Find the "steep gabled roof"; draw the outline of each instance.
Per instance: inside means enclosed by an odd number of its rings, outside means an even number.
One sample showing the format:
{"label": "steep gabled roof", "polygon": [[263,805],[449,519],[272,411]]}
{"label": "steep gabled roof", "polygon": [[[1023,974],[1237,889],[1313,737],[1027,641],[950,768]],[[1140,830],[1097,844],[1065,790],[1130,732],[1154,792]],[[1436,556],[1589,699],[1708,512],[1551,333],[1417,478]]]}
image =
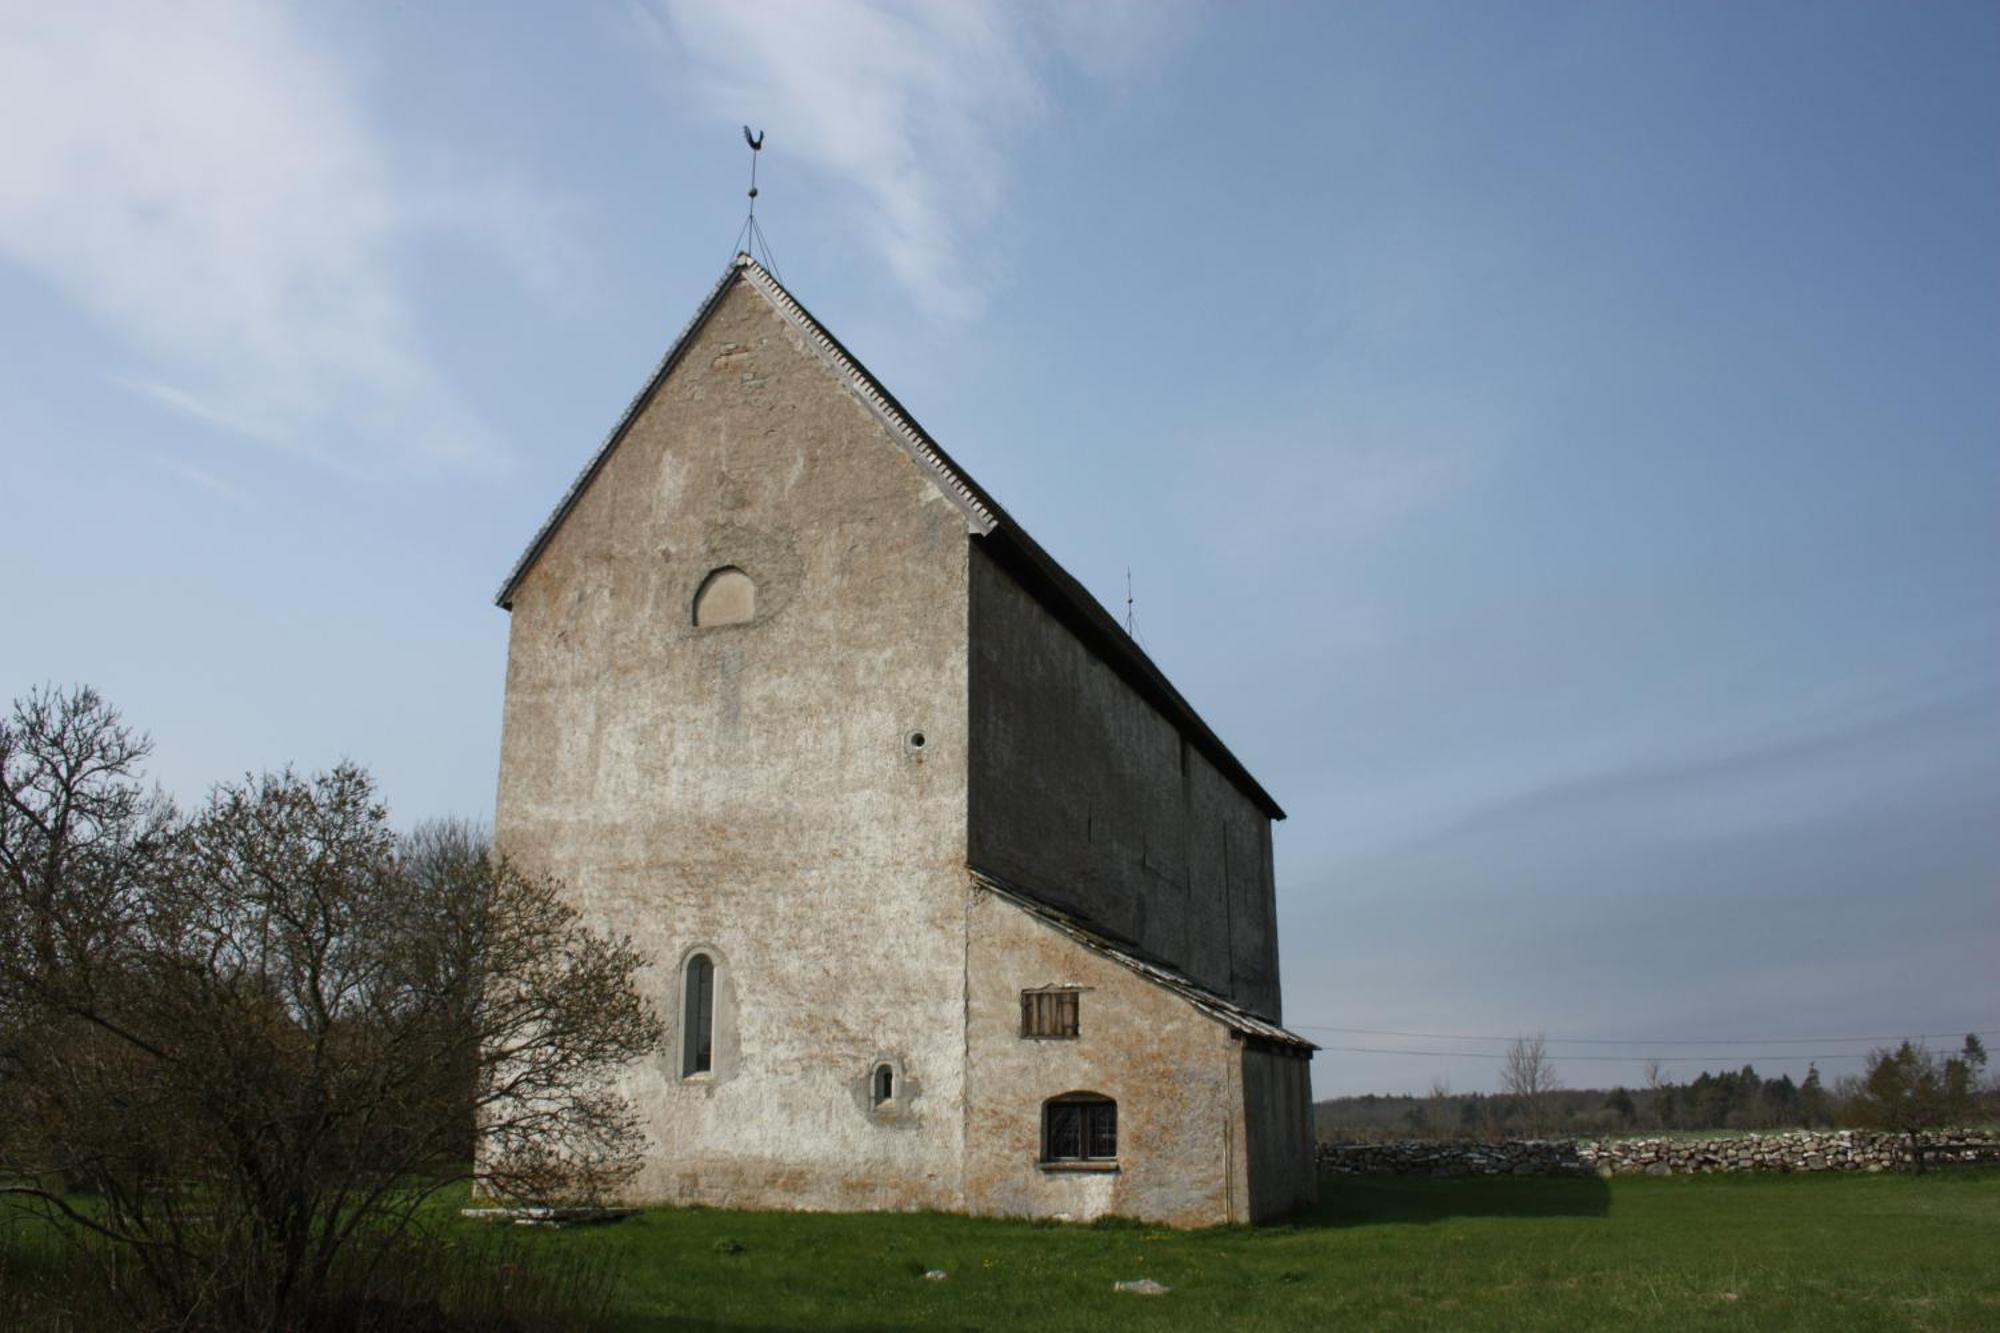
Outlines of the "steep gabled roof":
{"label": "steep gabled roof", "polygon": [[1240,1035],[1283,1047],[1302,1055],[1320,1049],[1317,1044],[1252,1013],[1192,979],[1174,965],[1147,954],[1137,946],[1105,932],[1099,928],[975,867],[970,871],[975,884],[1024,911],[1089,950],[1124,967],[1148,981],[1176,993],[1199,1010]]}
{"label": "steep gabled roof", "polygon": [[524,551],[496,596],[496,605],[509,610],[518,587],[645,406],[691,346],[696,335],[736,283],[747,283],[802,335],[804,343],[884,425],[894,442],[930,473],[942,492],[963,512],[969,532],[1056,617],[1188,738],[1224,775],[1271,818],[1282,819],[1285,814],[1104,607],[1038,543],[924,431],[898,400],[755,259],[739,253],[692,316],[645,384]]}
{"label": "steep gabled roof", "polygon": [[776,311],[801,333],[807,345],[885,425],[894,441],[929,471],[966,516],[969,531],[982,535],[992,531],[998,507],[946,454],[857,360],[800,305],[769,271],[747,254],[738,254],[689,320],[644,385],[520,557],[496,597],[496,604],[508,610],[521,582],[646,405],[682,359],[698,333],[737,281],[744,282],[763,295]]}

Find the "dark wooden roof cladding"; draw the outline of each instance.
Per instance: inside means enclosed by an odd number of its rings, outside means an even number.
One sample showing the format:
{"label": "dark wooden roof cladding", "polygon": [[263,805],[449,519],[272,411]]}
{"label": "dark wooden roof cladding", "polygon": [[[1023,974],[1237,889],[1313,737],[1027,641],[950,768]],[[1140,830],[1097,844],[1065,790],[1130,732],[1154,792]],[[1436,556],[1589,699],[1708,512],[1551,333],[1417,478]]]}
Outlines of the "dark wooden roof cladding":
{"label": "dark wooden roof cladding", "polygon": [[971,538],[1102,661],[1165,718],[1234,785],[1272,820],[1285,819],[1285,813],[1212,731],[1145,652],[1139,648],[1095,598],[1013,520],[1001,511],[1002,519],[991,534]]}
{"label": "dark wooden roof cladding", "polygon": [[676,364],[701,327],[736,281],[747,281],[807,335],[807,342],[886,423],[904,447],[914,447],[967,510],[971,536],[1020,584],[1156,710],[1271,819],[1285,819],[1284,812],[1103,606],[929,436],[893,395],[769,271],[748,256],[739,254],[694,314],[645,385],[522,554],[496,598],[497,605],[510,610],[516,588],[644,406]]}

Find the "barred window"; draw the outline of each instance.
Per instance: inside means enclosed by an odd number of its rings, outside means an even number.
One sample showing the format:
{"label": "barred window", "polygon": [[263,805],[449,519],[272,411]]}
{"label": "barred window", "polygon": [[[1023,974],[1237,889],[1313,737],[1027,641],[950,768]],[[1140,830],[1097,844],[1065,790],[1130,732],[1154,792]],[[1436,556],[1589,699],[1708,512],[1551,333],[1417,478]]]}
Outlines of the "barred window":
{"label": "barred window", "polygon": [[1117,1159],[1117,1107],[1115,1101],[1093,1093],[1074,1093],[1051,1099],[1043,1105],[1043,1144],[1042,1161],[1046,1163],[1109,1161]]}
{"label": "barred window", "polygon": [[1074,989],[1026,991],[1021,994],[1021,1034],[1024,1038],[1073,1039],[1079,1035],[1079,992]]}

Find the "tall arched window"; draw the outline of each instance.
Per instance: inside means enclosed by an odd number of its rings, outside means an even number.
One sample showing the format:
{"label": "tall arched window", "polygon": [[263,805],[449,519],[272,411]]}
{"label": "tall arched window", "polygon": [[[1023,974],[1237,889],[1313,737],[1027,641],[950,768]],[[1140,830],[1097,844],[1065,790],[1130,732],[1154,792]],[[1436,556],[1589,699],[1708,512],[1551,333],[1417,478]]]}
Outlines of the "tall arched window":
{"label": "tall arched window", "polygon": [[755,616],[756,587],[752,579],[742,570],[733,566],[725,566],[712,571],[703,582],[696,594],[693,607],[693,622],[696,627],[709,627],[748,622]]}
{"label": "tall arched window", "polygon": [[714,991],[714,962],[707,954],[696,953],[686,963],[683,1014],[682,1077],[713,1071]]}
{"label": "tall arched window", "polygon": [[1042,1161],[1046,1163],[1077,1162],[1115,1162],[1117,1155],[1117,1107],[1115,1101],[1096,1093],[1078,1092],[1049,1099],[1043,1106],[1043,1142]]}

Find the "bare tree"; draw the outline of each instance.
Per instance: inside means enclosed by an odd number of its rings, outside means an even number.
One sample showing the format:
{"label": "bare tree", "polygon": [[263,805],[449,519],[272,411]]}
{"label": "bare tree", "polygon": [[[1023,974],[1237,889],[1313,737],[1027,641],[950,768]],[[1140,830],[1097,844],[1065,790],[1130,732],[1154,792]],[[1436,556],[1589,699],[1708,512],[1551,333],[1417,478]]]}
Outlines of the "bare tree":
{"label": "bare tree", "polygon": [[69,692],[42,688],[15,702],[10,716],[0,720],[0,1028],[15,1030],[16,1010],[31,998],[60,1007],[64,998],[86,994],[100,965],[117,951],[137,912],[137,890],[148,864],[164,846],[175,816],[170,803],[140,786],[135,772],[152,747],[148,739],[133,732],[93,689],[84,686]]}
{"label": "bare tree", "polygon": [[1549,1122],[1551,1095],[1563,1086],[1546,1049],[1545,1037],[1538,1032],[1534,1037],[1517,1037],[1505,1056],[1502,1068],[1502,1089],[1520,1105],[1532,1134],[1541,1135]]}
{"label": "bare tree", "polygon": [[109,1277],[188,1326],[270,1329],[330,1328],[385,1255],[402,1245],[435,1191],[470,1177],[504,1196],[597,1197],[634,1169],[642,1139],[630,1107],[611,1088],[616,1071],[657,1044],[661,1026],[633,984],[642,960],[629,944],[586,929],[555,886],[491,857],[482,837],[465,826],[433,826],[399,842],[367,774],[349,764],[307,779],[287,772],[218,788],[203,809],[184,819],[139,789],[134,769],[147,749],[91,691],[26,699],[0,734],[8,810],[0,838],[0,1015],[8,1058],[0,1068],[0,1192],[114,1255]]}
{"label": "bare tree", "polygon": [[1880,1049],[1873,1052],[1851,1103],[1852,1112],[1861,1122],[1906,1135],[1912,1169],[1919,1173],[1924,1169],[1919,1137],[1925,1132],[1964,1123],[1973,1113],[1979,1080],[1988,1058],[1977,1036],[1969,1033],[1959,1054],[1941,1057],[1921,1043],[1904,1042],[1894,1050]]}
{"label": "bare tree", "polygon": [[1451,1137],[1456,1129],[1453,1114],[1454,1103],[1449,1081],[1441,1077],[1435,1077],[1430,1084],[1425,1112],[1426,1127],[1431,1137],[1441,1139]]}

